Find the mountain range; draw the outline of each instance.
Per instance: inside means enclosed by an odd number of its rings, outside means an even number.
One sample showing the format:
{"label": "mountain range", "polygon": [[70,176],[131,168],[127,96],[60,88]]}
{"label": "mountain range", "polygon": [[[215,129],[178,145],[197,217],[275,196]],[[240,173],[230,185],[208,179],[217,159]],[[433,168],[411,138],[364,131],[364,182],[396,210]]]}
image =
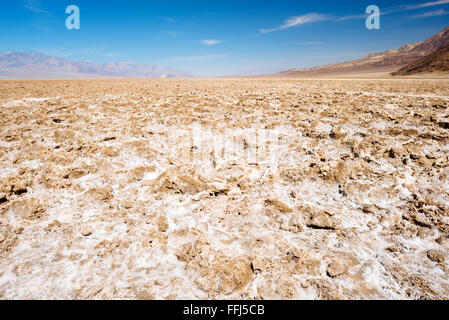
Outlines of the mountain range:
{"label": "mountain range", "polygon": [[372,74],[381,73],[386,74],[394,72],[430,55],[434,53],[441,48],[449,45],[449,26],[439,33],[423,42],[417,42],[410,44],[406,44],[396,50],[388,50],[383,52],[370,54],[361,59],[341,63],[337,63],[306,69],[291,69],[280,73],[275,76],[289,77],[320,76],[354,75],[372,73]]}
{"label": "mountain range", "polygon": [[184,77],[193,77],[194,75],[186,72],[162,67],[150,64],[138,64],[127,62],[113,62],[100,64],[84,61],[71,60],[48,56],[48,55],[36,52],[9,52],[0,53],[0,78],[7,79],[30,79],[75,78],[161,78]]}

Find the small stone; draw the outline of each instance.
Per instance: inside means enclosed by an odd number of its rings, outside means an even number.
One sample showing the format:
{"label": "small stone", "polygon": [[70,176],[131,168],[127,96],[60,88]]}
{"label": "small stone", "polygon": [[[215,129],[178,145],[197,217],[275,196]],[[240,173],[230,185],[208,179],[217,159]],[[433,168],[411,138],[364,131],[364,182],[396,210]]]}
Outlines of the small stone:
{"label": "small stone", "polygon": [[12,186],[12,193],[16,195],[20,195],[26,193],[27,191],[27,187],[26,183],[22,182],[18,182]]}
{"label": "small stone", "polygon": [[336,259],[327,266],[327,275],[332,278],[334,278],[342,275],[346,273],[348,270],[347,266],[344,263],[341,259]]}
{"label": "small stone", "polygon": [[448,122],[440,121],[442,122],[438,122],[438,126],[441,128],[445,129],[449,129],[449,122]]}
{"label": "small stone", "polygon": [[281,223],[280,228],[282,230],[291,232],[296,233],[302,232],[303,230],[302,226],[299,221],[298,221],[294,219],[290,219],[290,221],[285,221]]}
{"label": "small stone", "polygon": [[102,188],[93,188],[88,191],[88,194],[92,196],[95,199],[101,201],[107,201],[111,200],[114,196],[113,191],[110,187],[106,187]]}
{"label": "small stone", "polygon": [[2,193],[0,193],[0,204],[5,203],[8,201],[7,196],[6,198],[6,194]]}
{"label": "small stone", "polygon": [[93,232],[92,228],[89,226],[83,225],[80,229],[81,234],[86,237],[91,235]]}
{"label": "small stone", "polygon": [[160,286],[164,284],[160,281],[158,280],[157,280],[156,280],[153,282],[155,286]]}
{"label": "small stone", "polygon": [[6,236],[4,234],[0,233],[0,243],[2,243],[6,238]]}
{"label": "small stone", "polygon": [[208,187],[205,179],[200,175],[196,173],[195,169],[189,168],[191,169],[178,167],[178,168],[169,169],[160,175],[154,182],[154,191],[157,192],[194,195],[203,191],[206,191]]}
{"label": "small stone", "polygon": [[265,200],[265,204],[274,207],[282,213],[286,214],[292,212],[292,210],[289,206],[277,199],[272,198],[268,198],[270,199]]}
{"label": "small stone", "polygon": [[420,157],[420,160],[419,158],[418,163],[422,165],[423,166],[428,167],[432,167],[435,162],[436,161],[432,159],[428,159],[427,157]]}
{"label": "small stone", "polygon": [[262,272],[266,272],[270,270],[271,266],[271,263],[269,259],[263,257],[257,256],[255,257],[254,257],[252,262],[251,263],[251,268],[253,272],[257,274]]}
{"label": "small stone", "polygon": [[372,204],[363,204],[362,209],[363,213],[375,213],[377,210],[376,206]]}
{"label": "small stone", "polygon": [[160,232],[164,232],[168,231],[169,227],[168,221],[166,217],[164,216],[162,216],[158,218],[157,222],[158,228]]}
{"label": "small stone", "polygon": [[237,196],[242,194],[241,190],[239,189],[241,188],[236,187],[234,188],[233,188],[229,191],[227,193],[228,196]]}
{"label": "small stone", "polygon": [[116,157],[120,155],[120,151],[117,149],[113,147],[107,147],[102,150],[102,154],[105,156],[112,157]]}
{"label": "small stone", "polygon": [[394,245],[390,246],[384,249],[390,252],[394,253],[399,251],[399,248],[397,246]]}
{"label": "small stone", "polygon": [[128,200],[127,200],[125,201],[124,201],[122,205],[124,209],[129,209],[133,208],[134,204],[132,201]]}
{"label": "small stone", "polygon": [[88,174],[89,173],[88,170],[80,168],[73,168],[75,169],[71,169],[64,177],[64,178],[77,179],[78,179]]}
{"label": "small stone", "polygon": [[335,230],[339,227],[338,226],[337,222],[330,216],[324,212],[316,212],[311,215],[308,223],[307,224],[308,227],[315,229]]}
{"label": "small stone", "polygon": [[445,260],[444,254],[440,251],[432,249],[427,252],[427,257],[431,260],[435,262],[440,263],[444,262]]}
{"label": "small stone", "polygon": [[80,213],[74,213],[73,216],[74,219],[78,219],[82,218],[82,214]]}

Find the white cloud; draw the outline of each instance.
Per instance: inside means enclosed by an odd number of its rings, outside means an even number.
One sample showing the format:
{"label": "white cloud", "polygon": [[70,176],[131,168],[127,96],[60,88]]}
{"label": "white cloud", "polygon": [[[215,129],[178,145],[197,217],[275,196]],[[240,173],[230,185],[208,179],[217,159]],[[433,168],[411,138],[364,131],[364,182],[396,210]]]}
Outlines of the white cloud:
{"label": "white cloud", "polygon": [[441,0],[437,1],[434,1],[416,4],[402,5],[386,9],[383,14],[388,14],[402,12],[417,10],[430,7],[443,5],[448,4],[449,4],[449,0]]}
{"label": "white cloud", "polygon": [[304,15],[291,17],[284,22],[283,24],[278,27],[270,29],[261,29],[259,32],[263,34],[282,30],[290,28],[296,26],[303,25],[309,23],[317,22],[322,21],[329,20],[332,18],[328,16],[323,14],[317,13],[309,13]]}
{"label": "white cloud", "polygon": [[411,16],[410,19],[420,19],[424,18],[440,16],[449,14],[449,11],[445,11],[444,9],[439,9],[439,10],[427,12],[424,13]]}
{"label": "white cloud", "polygon": [[201,43],[208,46],[214,45],[222,43],[222,41],[221,40],[209,39],[207,40],[202,40]]}
{"label": "white cloud", "polygon": [[[263,29],[259,31],[263,34],[277,31],[304,24],[309,23],[322,21],[333,20],[337,22],[348,20],[360,19],[364,19],[370,14],[358,14],[350,15],[339,17],[334,17],[327,15],[319,13],[310,13],[300,16],[292,17],[287,20],[280,26],[276,28],[270,29]],[[449,4],[449,0],[439,0],[437,1],[432,1],[416,4],[409,4],[392,7],[388,8],[384,10],[381,9],[380,15],[390,15],[388,14],[403,12],[444,5]],[[413,16],[412,18],[421,18],[444,15],[449,14],[445,11],[441,9],[441,10],[436,11]]]}
{"label": "white cloud", "polygon": [[36,14],[52,14],[48,10],[42,9],[40,1],[34,0],[26,0],[22,1],[22,6],[26,9]]}
{"label": "white cloud", "polygon": [[449,0],[441,0],[437,1],[433,1],[419,4],[412,5],[408,5],[404,6],[404,11],[407,10],[412,10],[424,8],[441,5],[448,4],[449,4]]}

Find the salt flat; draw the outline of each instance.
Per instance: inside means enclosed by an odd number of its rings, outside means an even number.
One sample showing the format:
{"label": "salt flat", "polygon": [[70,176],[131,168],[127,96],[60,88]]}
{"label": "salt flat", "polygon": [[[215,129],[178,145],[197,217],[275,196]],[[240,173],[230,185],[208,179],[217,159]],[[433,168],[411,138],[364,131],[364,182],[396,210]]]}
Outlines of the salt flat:
{"label": "salt flat", "polygon": [[0,81],[0,299],[393,299],[449,299],[449,238],[449,80],[415,80],[214,79],[112,80]]}

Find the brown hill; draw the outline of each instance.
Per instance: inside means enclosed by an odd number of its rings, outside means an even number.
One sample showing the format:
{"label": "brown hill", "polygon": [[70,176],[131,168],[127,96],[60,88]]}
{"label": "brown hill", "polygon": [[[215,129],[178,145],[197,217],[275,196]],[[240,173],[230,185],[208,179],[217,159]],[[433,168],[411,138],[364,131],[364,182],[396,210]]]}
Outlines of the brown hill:
{"label": "brown hill", "polygon": [[437,73],[449,72],[449,44],[433,53],[391,74],[394,75],[412,75],[416,74]]}
{"label": "brown hill", "polygon": [[411,44],[406,44],[396,50],[388,50],[383,52],[370,54],[364,58],[342,63],[337,63],[306,69],[291,69],[277,74],[277,76],[327,76],[347,74],[386,73],[393,72],[410,64],[424,57],[449,44],[449,26],[439,33],[423,42],[418,42]]}

